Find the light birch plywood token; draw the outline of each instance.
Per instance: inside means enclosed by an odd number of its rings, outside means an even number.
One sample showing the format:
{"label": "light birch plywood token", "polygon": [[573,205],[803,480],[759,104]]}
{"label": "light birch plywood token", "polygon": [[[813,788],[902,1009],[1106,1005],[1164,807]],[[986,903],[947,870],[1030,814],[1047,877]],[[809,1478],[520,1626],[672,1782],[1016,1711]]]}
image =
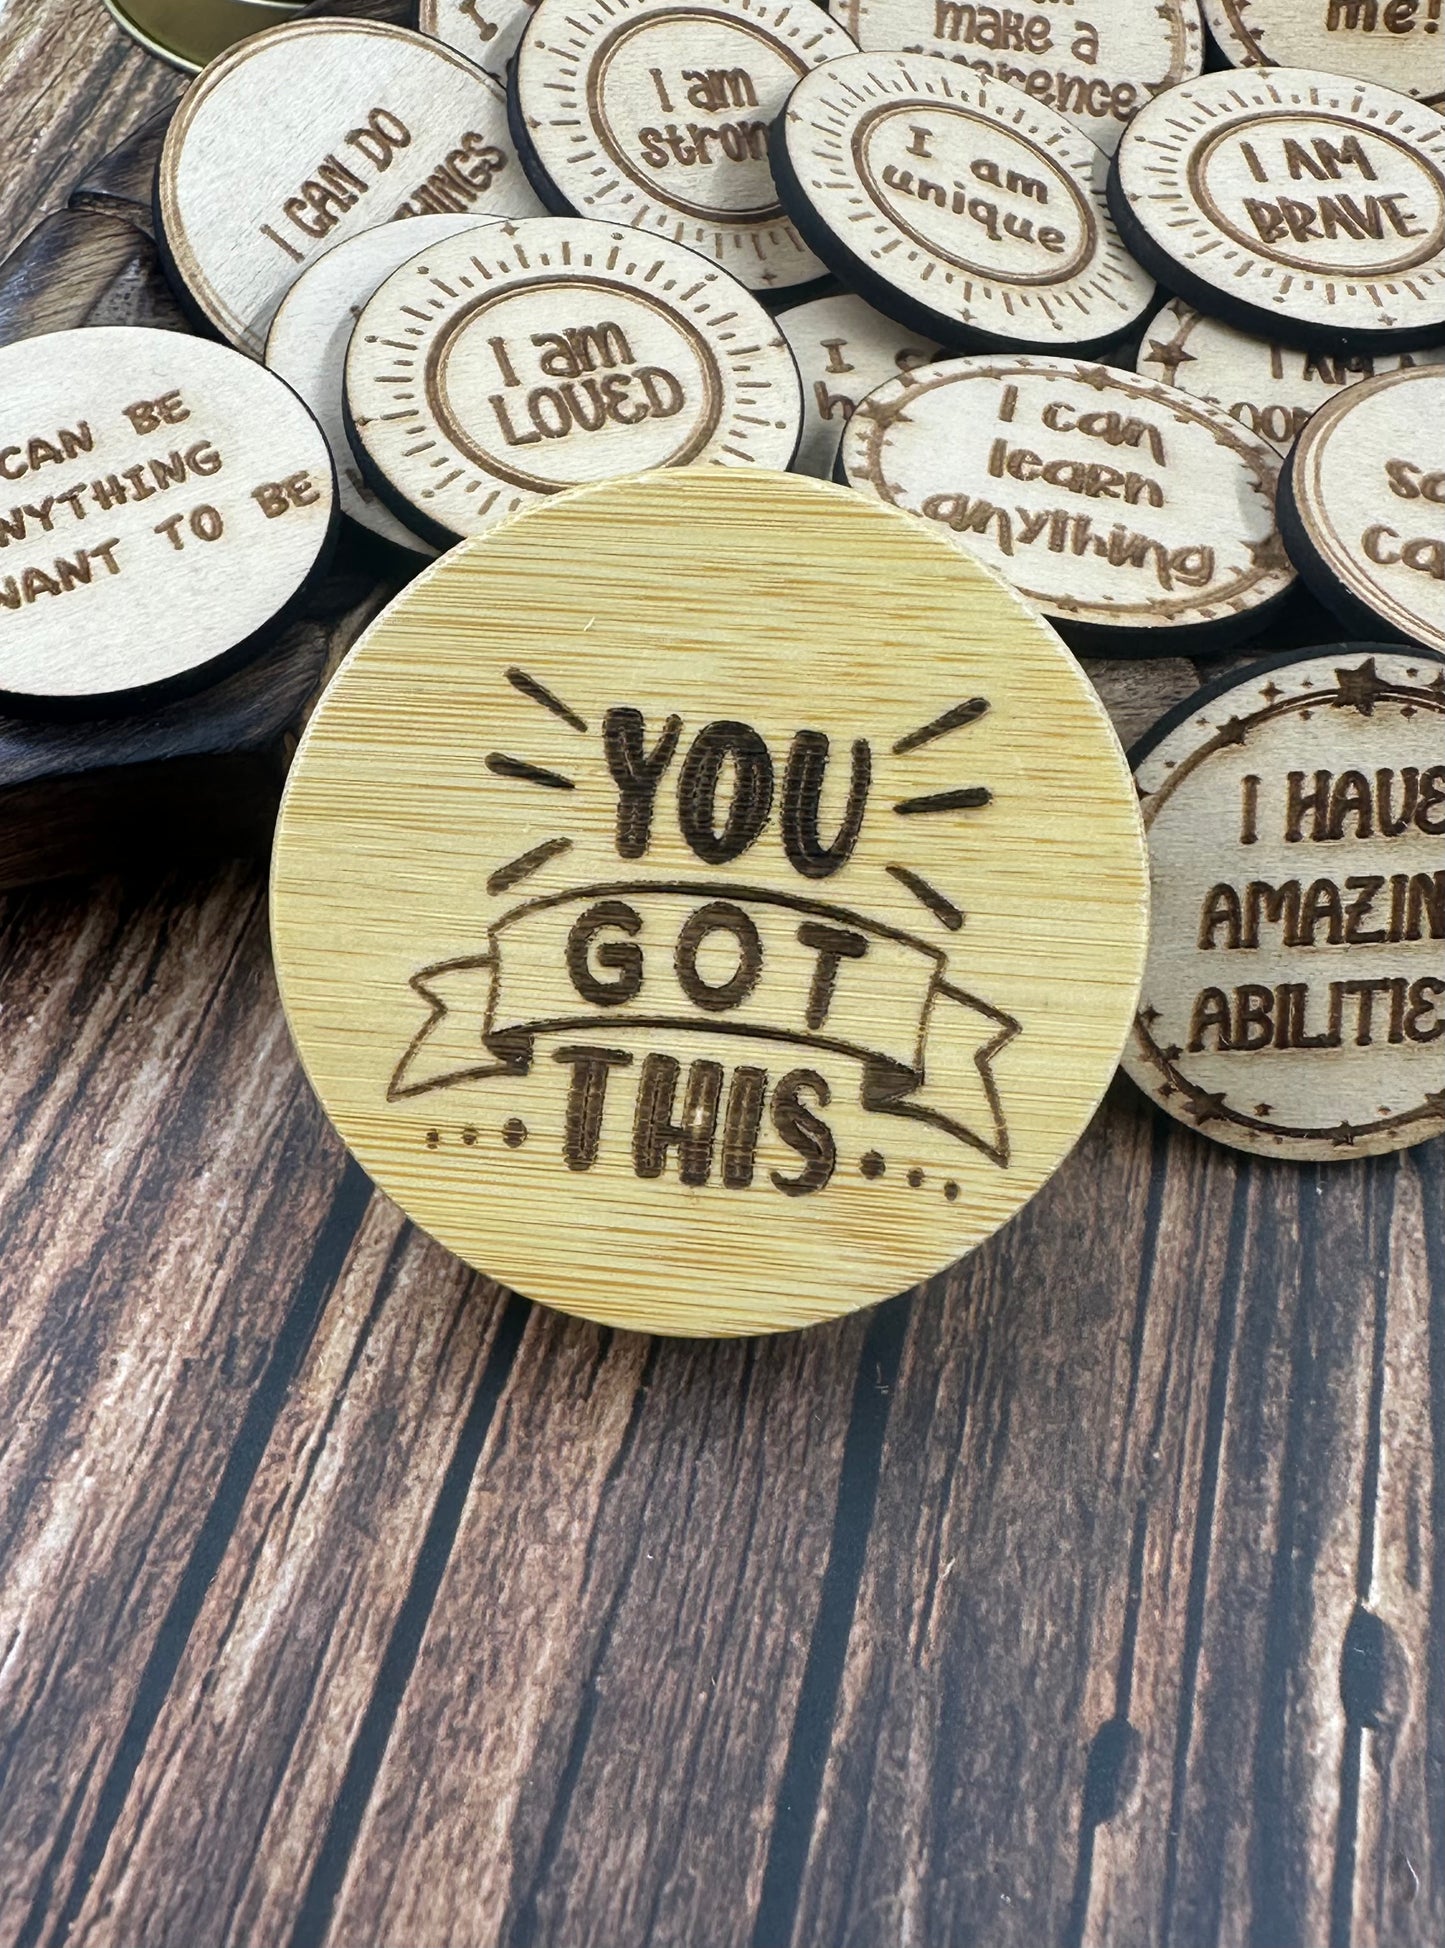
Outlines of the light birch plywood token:
{"label": "light birch plywood token", "polygon": [[1274,502],[1280,457],[1213,404],[1112,368],[1057,358],[1002,356],[949,360],[883,385],[864,401],[847,426],[840,451],[840,477],[856,488],[925,520],[1008,579],[1075,639],[1106,639],[1109,654],[1179,655],[1187,650],[1222,648],[1261,627],[1295,582],[1276,525]]}
{"label": "light birch plywood token", "polygon": [[1367,80],[1430,102],[1445,100],[1445,39],[1441,36],[1442,0],[1203,0],[1203,11],[1211,33],[1228,60],[1239,67],[1289,67],[1310,68]]}
{"label": "light birch plywood token", "polygon": [[824,267],[803,242],[781,206],[770,165],[768,130],[798,78],[818,65],[853,51],[853,41],[818,7],[789,0],[541,0],[515,57],[510,86],[513,131],[538,193],[550,207],[627,225],[690,247],[713,259],[751,290],[783,291],[819,280]]}
{"label": "light birch plywood token", "polygon": [[312,19],[277,28],[241,43],[209,66],[188,91],[167,130],[156,185],[157,233],[168,272],[195,315],[232,342],[259,358],[273,314],[291,283],[323,250],[392,217],[501,207],[526,216],[540,208],[524,179],[507,131],[504,94],[497,82],[433,38],[364,20]]}
{"label": "light birch plywood token", "polygon": [[267,335],[265,363],[300,394],[322,425],[337,471],[341,511],[366,531],[394,547],[429,558],[435,551],[430,544],[404,526],[379,500],[365,480],[349,443],[345,422],[344,375],[347,347],[361,310],[387,277],[433,243],[461,232],[479,231],[499,219],[477,213],[412,218],[364,231],[331,248],[297,278],[283,299]]}
{"label": "light birch plywood token", "polygon": [[1054,111],[1021,99],[1020,91],[933,54],[859,53],[831,63],[801,80],[773,137],[774,171],[785,201],[807,241],[841,278],[884,313],[955,348],[1096,349],[1119,337],[1149,308],[1154,285],[1124,249],[1104,204],[1107,159],[1094,143]]}
{"label": "light birch plywood token", "polygon": [[508,69],[538,0],[419,0],[418,29],[448,44],[504,85]]}
{"label": "light birch plywood token", "polygon": [[1198,312],[1176,298],[1162,309],[1146,331],[1136,362],[1141,375],[1221,404],[1246,430],[1286,453],[1313,412],[1343,389],[1377,374],[1445,360],[1445,349],[1396,354],[1313,352],[1258,338]]}
{"label": "light birch plywood token", "polygon": [[109,11],[129,36],[166,62],[192,73],[239,40],[285,21],[305,4],[305,0],[103,0]]}
{"label": "light birch plywood token", "polygon": [[927,363],[940,349],[935,341],[906,331],[851,293],[841,293],[778,311],[776,320],[797,362],[803,386],[803,434],[793,470],[823,478],[831,478],[844,425],[861,398],[892,377]]}
{"label": "light birch plywood token", "polygon": [[1445,1132],[1445,663],[1424,652],[1346,645],[1270,661],[1198,693],[1131,754],[1148,834],[1152,888],[1151,942],[1139,1013],[1123,1062],[1128,1073],[1157,1104],[1204,1135],[1239,1149],[1300,1160],[1346,1160],[1406,1147]]}
{"label": "light birch plywood token", "polygon": [[1445,650],[1445,367],[1432,366],[1368,380],[1320,409],[1300,436],[1281,482],[1279,508],[1283,538],[1305,581],[1318,598],[1353,626],[1378,632],[1380,625],[1404,638]]}
{"label": "light birch plywood token", "polygon": [[796,365],[773,320],[743,287],[693,252],[632,231],[576,218],[543,218],[440,241],[388,280],[365,308],[352,336],[345,373],[350,440],[372,484],[400,519],[440,545],[483,531],[550,494],[590,481],[692,463],[786,468],[796,452],[801,429],[801,391]]}
{"label": "light birch plywood token", "polygon": [[1166,288],[1208,314],[1257,334],[1317,349],[1398,351],[1445,342],[1445,117],[1386,88],[1312,70],[1270,69],[1206,74],[1142,108],[1121,138],[1108,181],[1109,202],[1127,245]]}
{"label": "light birch plywood token", "polygon": [[228,348],[169,330],[107,326],[45,334],[0,349],[0,710],[82,714],[132,707],[209,681],[262,647],[325,566],[337,519],[331,460],[321,430],[298,398],[276,377]]}
{"label": "light birch plywood token", "polygon": [[322,1103],[365,1168],[426,1229],[487,1273],[535,1299],[618,1326],[691,1334],[758,1332],[803,1325],[888,1296],[947,1265],[1016,1212],[1071,1148],[1104,1092],[1135,1011],[1147,901],[1142,838],[1128,770],[1098,698],[1052,631],[1001,582],[925,529],[826,483],[696,468],[576,491],[454,551],[406,590],[350,655],[314,715],[291,773],[274,855],[271,911],[278,972],[292,1031]]}
{"label": "light birch plywood token", "polygon": [[1111,154],[1125,125],[1144,102],[1202,71],[1204,43],[1198,0],[1110,0],[1104,5],[1059,7],[1054,0],[1024,0],[1009,8],[952,0],[830,0],[830,11],[864,50],[938,54],[1025,92],[1034,101],[1064,116]]}

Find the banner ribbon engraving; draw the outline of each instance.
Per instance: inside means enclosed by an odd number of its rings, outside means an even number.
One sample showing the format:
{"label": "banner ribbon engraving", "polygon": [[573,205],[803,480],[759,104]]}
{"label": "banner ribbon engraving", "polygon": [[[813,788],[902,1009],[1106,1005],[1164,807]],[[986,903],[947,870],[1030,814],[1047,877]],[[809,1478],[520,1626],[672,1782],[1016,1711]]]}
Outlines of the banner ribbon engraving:
{"label": "banner ribbon engraving", "polygon": [[750,888],[686,883],[635,882],[599,885],[522,904],[489,925],[485,952],[434,962],[411,977],[410,986],[430,1012],[398,1062],[387,1093],[392,1102],[455,1086],[530,1072],[539,1039],[597,1033],[625,1040],[630,1030],[700,1031],[842,1055],[861,1064],[860,1101],[863,1110],[926,1122],[1007,1168],[1010,1141],[992,1065],[999,1051],[1021,1031],[1017,1020],[950,981],[946,954],[925,941],[833,905]]}

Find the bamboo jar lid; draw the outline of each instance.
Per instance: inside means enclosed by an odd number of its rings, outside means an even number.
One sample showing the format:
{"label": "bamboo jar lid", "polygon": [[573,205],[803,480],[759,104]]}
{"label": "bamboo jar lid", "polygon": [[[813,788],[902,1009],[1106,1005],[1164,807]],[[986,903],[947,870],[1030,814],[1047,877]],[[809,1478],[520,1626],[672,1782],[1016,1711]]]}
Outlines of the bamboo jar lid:
{"label": "bamboo jar lid", "polygon": [[472,1263],[531,1297],[614,1325],[685,1334],[761,1332],[811,1323],[886,1297],[945,1267],[1015,1213],[1064,1158],[1106,1089],[1135,1008],[1148,896],[1138,814],[1125,762],[1096,694],[1050,628],[998,579],[920,524],[827,483],[699,467],[578,489],[457,548],[405,591],[352,652],[313,716],[291,775],[273,857],[273,935],[283,1001],[320,1100],[363,1165],[415,1220]]}

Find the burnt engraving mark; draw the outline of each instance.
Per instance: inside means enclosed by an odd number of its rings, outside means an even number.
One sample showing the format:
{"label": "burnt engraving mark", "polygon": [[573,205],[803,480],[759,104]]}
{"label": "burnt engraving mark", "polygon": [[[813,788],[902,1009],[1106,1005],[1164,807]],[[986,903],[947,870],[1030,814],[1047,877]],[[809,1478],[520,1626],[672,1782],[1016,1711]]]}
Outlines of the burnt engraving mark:
{"label": "burnt engraving mark", "polygon": [[537,784],[552,789],[575,790],[575,781],[556,771],[504,753],[494,752],[488,755],[485,762],[488,769],[496,775],[512,780]]}
{"label": "burnt engraving mark", "polygon": [[977,810],[992,803],[993,794],[988,787],[965,787],[911,797],[896,804],[893,808],[896,813],[903,816],[936,814],[962,810]]}
{"label": "burnt engraving mark", "polygon": [[891,864],[884,869],[911,893],[950,931],[958,931],[964,926],[965,914],[957,905],[922,876],[907,867]]}
{"label": "burnt engraving mark", "polygon": [[535,702],[578,732],[586,733],[589,727],[584,719],[538,679],[519,667],[511,667],[506,672],[506,681],[520,693]]}
{"label": "burnt engraving mark", "polygon": [[988,699],[975,697],[959,703],[929,722],[899,738],[892,747],[893,755],[904,755],[955,730],[977,722],[990,708]]}
{"label": "burnt engraving mark", "polygon": [[488,894],[494,896],[511,888],[533,874],[552,859],[571,849],[572,841],[563,836],[540,843],[494,871],[489,877],[487,883]]}

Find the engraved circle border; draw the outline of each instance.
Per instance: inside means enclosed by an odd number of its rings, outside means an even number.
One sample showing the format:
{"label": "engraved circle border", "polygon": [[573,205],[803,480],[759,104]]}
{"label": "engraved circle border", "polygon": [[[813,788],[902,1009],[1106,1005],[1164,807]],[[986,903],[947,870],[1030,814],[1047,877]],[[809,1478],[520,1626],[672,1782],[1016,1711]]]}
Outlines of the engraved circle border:
{"label": "engraved circle border", "polygon": [[[957,100],[925,98],[905,101],[890,100],[875,104],[860,117],[851,133],[849,146],[854,171],[864,190],[884,220],[907,236],[928,255],[986,283],[1001,286],[1047,287],[1066,284],[1076,279],[1099,254],[1100,238],[1097,214],[1068,169],[1021,129],[1008,126],[1003,120]],[[1016,273],[983,267],[947,250],[915,228],[882,197],[866,153],[874,130],[886,119],[899,114],[916,113],[926,110],[964,118],[992,134],[1001,131],[1037,156],[1049,175],[1066,187],[1084,224],[1084,239],[1070,261],[1052,273]]]}
{"label": "engraved circle border", "polygon": [[[1399,276],[1438,256],[1445,241],[1445,175],[1423,149],[1400,140],[1393,132],[1347,115],[1290,104],[1285,112],[1250,111],[1210,130],[1205,140],[1190,148],[1185,173],[1188,192],[1201,216],[1249,255],[1305,275],[1363,284]],[[1253,238],[1227,218],[1206,186],[1207,163],[1223,141],[1254,123],[1267,123],[1273,130],[1291,119],[1311,123],[1327,123],[1376,138],[1406,157],[1429,181],[1437,199],[1434,226],[1412,251],[1385,263],[1356,270],[1350,266],[1332,267],[1267,246],[1257,237]]]}
{"label": "engraved circle border", "polygon": [[549,274],[508,283],[502,288],[481,293],[447,319],[428,350],[424,376],[424,393],[436,424],[455,449],[489,477],[548,496],[587,482],[561,482],[510,468],[472,440],[446,403],[445,372],[451,349],[463,329],[485,310],[524,293],[552,288],[576,292],[583,286],[618,293],[667,319],[693,347],[704,375],[704,395],[700,419],[673,457],[659,464],[664,467],[684,466],[698,457],[716,433],[723,411],[723,378],[716,352],[696,323],[674,307],[628,283],[585,270],[567,275]]}
{"label": "engraved circle border", "polygon": [[[1320,705],[1327,698],[1313,690],[1273,701],[1252,714],[1218,726],[1178,763],[1156,790],[1140,797],[1146,842],[1156,815],[1180,784],[1222,748],[1236,746],[1251,729],[1266,721]],[[1337,1136],[1338,1128],[1298,1127],[1267,1122],[1226,1106],[1217,1112],[1218,1119],[1287,1142],[1326,1142]],[[1197,1086],[1157,1045],[1145,1022],[1142,1004],[1132,1029],[1149,1065],[1159,1070],[1167,1082],[1189,1095]],[[1364,1125],[1350,1126],[1355,1137],[1372,1137],[1424,1119],[1437,1120],[1440,1114],[1424,1101],[1416,1107]],[[1445,714],[1445,697],[1422,686],[1391,686],[1397,694],[1383,700]],[[1351,654],[1343,645],[1335,651],[1298,659],[1299,668]],[[1373,646],[1373,654],[1411,655],[1411,646]],[[1138,763],[1157,757],[1167,739],[1148,748]],[[1232,690],[1212,698],[1207,708],[1216,708]],[[1426,660],[1441,662],[1438,652],[1421,651]],[[1246,689],[1257,679],[1250,677],[1236,687]]]}

